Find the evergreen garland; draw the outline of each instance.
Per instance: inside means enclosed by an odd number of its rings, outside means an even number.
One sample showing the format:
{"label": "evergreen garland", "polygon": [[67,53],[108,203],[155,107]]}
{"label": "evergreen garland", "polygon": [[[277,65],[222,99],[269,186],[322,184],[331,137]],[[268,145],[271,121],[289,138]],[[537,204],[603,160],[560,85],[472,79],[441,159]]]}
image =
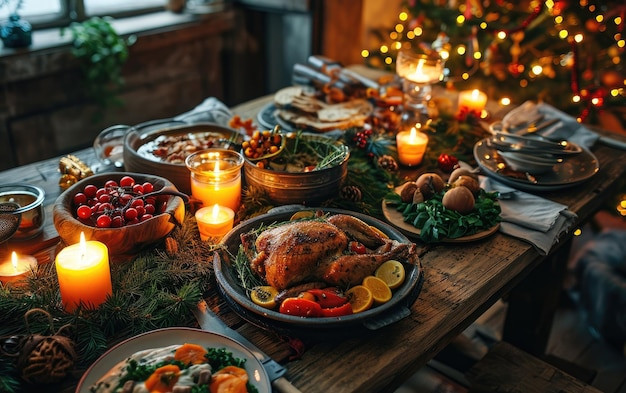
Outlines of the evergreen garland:
{"label": "evergreen garland", "polygon": [[[72,324],[72,338],[79,356],[76,370],[82,372],[111,346],[125,339],[154,329],[177,326],[196,326],[193,310],[209,289],[209,280],[212,270],[212,256],[215,246],[200,240],[195,220],[192,215],[187,215],[182,226],[174,230],[170,236],[179,244],[178,253],[169,253],[161,246],[141,253],[131,261],[111,265],[113,293],[101,306],[94,310],[79,308],[74,313],[66,313],[61,305],[56,272],[53,263],[41,265],[36,277],[31,278],[25,287],[19,288],[0,286],[0,313],[3,317],[3,323],[0,327],[0,338],[5,339],[12,336],[33,333],[47,334],[49,326],[47,321],[29,320],[31,331],[25,331],[24,314],[32,308],[42,308],[52,315],[56,325]],[[0,392],[19,392],[20,380],[11,359],[2,355],[0,359]]]}

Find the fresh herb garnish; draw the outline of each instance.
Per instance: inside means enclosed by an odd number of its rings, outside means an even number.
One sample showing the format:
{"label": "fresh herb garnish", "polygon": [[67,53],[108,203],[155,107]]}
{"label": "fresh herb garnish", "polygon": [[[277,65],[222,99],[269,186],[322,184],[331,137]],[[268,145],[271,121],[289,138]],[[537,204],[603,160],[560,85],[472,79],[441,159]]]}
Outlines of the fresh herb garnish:
{"label": "fresh herb garnish", "polygon": [[245,361],[247,360],[243,359],[235,358],[232,353],[223,348],[207,348],[208,352],[205,356],[208,360],[208,362],[211,366],[213,370],[219,370],[227,366],[235,366],[240,368],[244,368]]}
{"label": "fresh herb garnish", "polygon": [[402,213],[404,221],[420,229],[420,239],[427,243],[439,241],[445,238],[453,239],[474,234],[493,227],[500,221],[500,207],[497,202],[498,192],[489,193],[481,189],[476,199],[474,210],[464,215],[452,210],[446,209],[441,202],[445,190],[436,194],[430,199],[418,204],[402,202],[399,195],[395,193],[388,194],[385,199],[388,203],[395,204],[395,208]]}

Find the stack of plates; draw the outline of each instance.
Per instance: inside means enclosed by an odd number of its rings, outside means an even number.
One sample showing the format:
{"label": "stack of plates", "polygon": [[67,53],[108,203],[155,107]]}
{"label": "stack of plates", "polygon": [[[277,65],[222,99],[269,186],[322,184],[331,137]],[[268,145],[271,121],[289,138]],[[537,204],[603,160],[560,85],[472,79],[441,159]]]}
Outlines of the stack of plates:
{"label": "stack of plates", "polygon": [[561,141],[555,142],[536,136],[521,136],[513,134],[494,132],[493,136],[479,141],[474,148],[474,155],[478,164],[485,173],[513,187],[533,191],[540,191],[558,189],[577,184],[593,176],[599,169],[598,160],[592,153],[569,141]]}

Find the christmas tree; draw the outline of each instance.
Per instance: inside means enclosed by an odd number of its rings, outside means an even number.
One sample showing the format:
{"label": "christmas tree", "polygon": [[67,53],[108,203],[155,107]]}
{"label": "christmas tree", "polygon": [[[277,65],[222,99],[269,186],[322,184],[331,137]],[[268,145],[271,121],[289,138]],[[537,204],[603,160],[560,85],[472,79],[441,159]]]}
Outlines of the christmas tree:
{"label": "christmas tree", "polygon": [[623,68],[625,44],[623,32],[626,7],[622,1],[609,1],[597,2],[586,0],[575,2],[554,0],[510,2],[499,0],[409,0],[404,3],[394,30],[384,34],[379,47],[374,50],[363,50],[362,54],[368,65],[394,70],[396,53],[405,49],[436,50],[445,62],[445,84],[458,89],[477,88],[487,92],[490,98],[505,104],[518,105],[528,99],[544,101],[575,116],[581,121],[589,121],[609,107],[624,105],[626,96]]}

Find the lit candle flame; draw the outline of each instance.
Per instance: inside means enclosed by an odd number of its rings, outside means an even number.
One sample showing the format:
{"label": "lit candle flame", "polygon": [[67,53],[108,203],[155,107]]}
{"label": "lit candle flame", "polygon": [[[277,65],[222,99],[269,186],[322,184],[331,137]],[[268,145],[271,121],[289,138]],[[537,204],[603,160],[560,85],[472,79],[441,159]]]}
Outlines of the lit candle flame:
{"label": "lit candle flame", "polygon": [[212,213],[212,217],[214,222],[216,222],[218,220],[219,216],[219,208],[218,204],[214,204],[213,206]]}
{"label": "lit candle flame", "polygon": [[478,100],[479,96],[480,93],[478,89],[473,89],[475,90],[472,90],[471,96],[472,100]]}
{"label": "lit candle flame", "polygon": [[86,254],[86,248],[87,250],[86,243],[84,232],[81,231],[79,245],[80,256],[81,262],[83,261]]}
{"label": "lit candle flame", "polygon": [[414,127],[411,128],[409,136],[409,143],[414,144],[417,142],[417,135],[418,129],[421,129],[421,123],[416,123]]}
{"label": "lit candle flame", "polygon": [[15,251],[13,251],[11,255],[12,266],[17,273],[18,264],[18,260],[17,255]]}

